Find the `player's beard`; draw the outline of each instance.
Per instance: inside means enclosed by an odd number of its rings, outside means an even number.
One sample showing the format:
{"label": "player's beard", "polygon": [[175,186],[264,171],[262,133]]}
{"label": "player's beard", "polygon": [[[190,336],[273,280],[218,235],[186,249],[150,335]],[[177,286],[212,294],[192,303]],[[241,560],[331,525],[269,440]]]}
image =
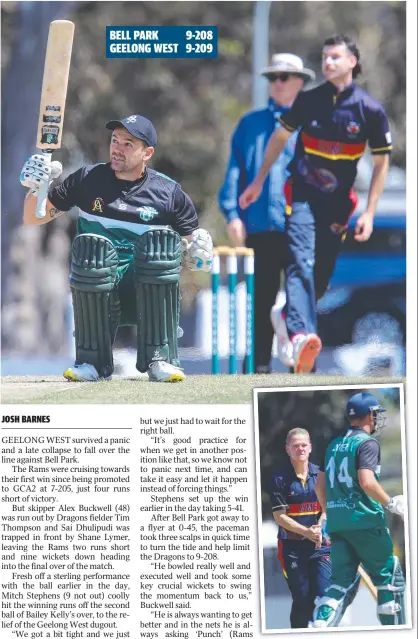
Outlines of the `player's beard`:
{"label": "player's beard", "polygon": [[[138,161],[132,166],[126,159],[114,162],[111,157],[111,167],[115,172],[117,178],[131,181],[139,179],[143,176],[144,172],[146,166],[144,161]],[[133,162],[133,159],[130,160]]]}
{"label": "player's beard", "polygon": [[126,159],[122,157],[113,157],[112,155],[111,160],[111,168],[116,171],[119,172],[125,170],[126,170]]}

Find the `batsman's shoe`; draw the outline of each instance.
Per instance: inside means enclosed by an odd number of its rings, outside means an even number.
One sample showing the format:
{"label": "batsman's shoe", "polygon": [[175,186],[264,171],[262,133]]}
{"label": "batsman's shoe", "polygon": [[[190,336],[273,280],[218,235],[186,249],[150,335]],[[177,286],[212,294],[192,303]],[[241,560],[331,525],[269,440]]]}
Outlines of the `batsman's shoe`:
{"label": "batsman's shoe", "polygon": [[185,375],[182,369],[171,364],[165,361],[155,361],[150,364],[148,371],[149,381],[154,382],[179,382],[185,380]]}
{"label": "batsman's shoe", "polygon": [[339,600],[326,595],[321,597],[317,597],[315,600],[315,607],[313,613],[313,620],[309,627],[317,628],[332,627],[339,626],[341,620],[348,605],[348,601],[345,601],[345,597],[343,597]]}
{"label": "batsman's shoe", "polygon": [[321,605],[314,613],[314,620],[311,624],[310,627],[316,628],[320,628],[329,626],[332,621],[335,614],[333,608],[327,605]]}
{"label": "batsman's shoe", "polygon": [[289,338],[285,319],[282,313],[282,306],[276,304],[272,308],[270,314],[271,322],[274,330],[277,336],[278,348],[278,357],[285,366],[290,367],[294,367],[295,365],[293,350],[293,344]]}
{"label": "batsman's shoe", "polygon": [[315,334],[297,334],[292,338],[295,366],[295,374],[306,374],[311,372],[314,366],[316,358],[319,354],[322,348],[322,344],[320,338]]}
{"label": "batsman's shoe", "polygon": [[101,378],[98,372],[94,366],[90,364],[84,363],[80,365],[75,365],[72,367],[68,368],[64,371],[63,375],[67,380],[75,382],[93,382],[98,381],[101,379],[111,380],[111,377]]}

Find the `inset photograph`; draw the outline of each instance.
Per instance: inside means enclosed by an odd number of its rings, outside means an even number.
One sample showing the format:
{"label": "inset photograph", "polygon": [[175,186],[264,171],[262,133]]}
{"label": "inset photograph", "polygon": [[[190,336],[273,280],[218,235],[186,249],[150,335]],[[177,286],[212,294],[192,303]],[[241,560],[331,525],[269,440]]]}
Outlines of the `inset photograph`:
{"label": "inset photograph", "polygon": [[309,628],[313,631],[339,627],[349,630],[376,629],[383,626],[411,628],[410,582],[405,441],[404,389],[402,384],[360,386],[254,389],[254,411],[257,481],[261,616],[263,633],[279,633],[294,629]]}

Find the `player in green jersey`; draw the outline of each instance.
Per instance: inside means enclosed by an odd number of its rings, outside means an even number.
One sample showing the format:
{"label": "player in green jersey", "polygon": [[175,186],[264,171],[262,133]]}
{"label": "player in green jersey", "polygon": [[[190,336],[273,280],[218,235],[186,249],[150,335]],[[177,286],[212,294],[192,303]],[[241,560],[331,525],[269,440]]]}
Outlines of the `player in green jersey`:
{"label": "player in green jersey", "polygon": [[347,415],[350,425],[347,431],[333,440],[328,446],[315,489],[322,508],[327,514],[327,526],[331,539],[332,576],[325,596],[317,599],[312,626],[318,628],[338,625],[345,611],[360,562],[371,578],[378,592],[377,614],[382,625],[396,625],[405,623],[405,611],[404,600],[405,582],[399,559],[393,555],[393,545],[386,522],[385,509],[402,517],[404,512],[403,496],[390,497],[379,483],[380,467],[380,444],[372,435],[378,435],[386,423],[385,410],[371,393],[357,393],[351,397],[347,405]]}
{"label": "player in green jersey", "polygon": [[137,113],[120,120],[112,120],[105,126],[112,131],[109,151],[110,161],[82,167],[70,175],[60,184],[49,187],[45,218],[36,218],[36,205],[40,186],[58,177],[63,170],[59,161],[48,164],[42,154],[32,155],[24,164],[20,177],[21,184],[29,189],[24,206],[24,224],[44,225],[74,207],[78,208],[77,233],[72,245],[70,283],[74,312],[76,363],[64,371],[64,378],[74,382],[92,382],[104,379],[110,380],[114,370],[113,347],[119,326],[137,326],[137,370],[147,373],[151,382],[179,382],[185,378],[178,354],[178,339],[183,334],[179,325],[180,307],[180,273],[183,265],[193,271],[210,272],[212,259],[212,240],[209,233],[199,227],[198,218],[193,202],[176,181],[146,166],[156,150],[157,135],[152,122]]}

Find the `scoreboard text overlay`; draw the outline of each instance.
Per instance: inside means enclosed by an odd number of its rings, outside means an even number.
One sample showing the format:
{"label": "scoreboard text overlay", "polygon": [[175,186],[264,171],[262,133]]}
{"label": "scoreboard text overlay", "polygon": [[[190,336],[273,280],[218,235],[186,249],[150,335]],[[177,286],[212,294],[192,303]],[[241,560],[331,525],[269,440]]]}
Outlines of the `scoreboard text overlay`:
{"label": "scoreboard text overlay", "polygon": [[218,54],[218,28],[214,26],[150,26],[106,26],[106,58],[216,58]]}

